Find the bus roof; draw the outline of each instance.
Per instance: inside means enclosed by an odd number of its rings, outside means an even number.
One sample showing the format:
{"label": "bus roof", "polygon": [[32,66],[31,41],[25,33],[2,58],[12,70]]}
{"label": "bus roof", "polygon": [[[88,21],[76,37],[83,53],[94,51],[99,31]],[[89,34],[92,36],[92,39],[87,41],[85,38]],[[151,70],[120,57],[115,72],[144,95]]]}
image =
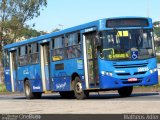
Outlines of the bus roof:
{"label": "bus roof", "polygon": [[152,22],[151,18],[143,17],[131,17],[125,16],[127,17],[117,17],[107,18],[101,19],[91,22],[80,25],[73,27],[69,28],[59,31],[43,35],[36,37],[35,37],[28,39],[18,42],[10,44],[4,46],[4,49],[8,49],[19,46],[34,42],[37,42],[42,40],[49,39],[49,38],[59,36],[64,34],[73,32],[81,30],[92,27],[97,27],[99,28],[101,24],[100,25],[101,21],[105,21],[111,19],[116,19],[131,18],[142,18],[147,19]]}

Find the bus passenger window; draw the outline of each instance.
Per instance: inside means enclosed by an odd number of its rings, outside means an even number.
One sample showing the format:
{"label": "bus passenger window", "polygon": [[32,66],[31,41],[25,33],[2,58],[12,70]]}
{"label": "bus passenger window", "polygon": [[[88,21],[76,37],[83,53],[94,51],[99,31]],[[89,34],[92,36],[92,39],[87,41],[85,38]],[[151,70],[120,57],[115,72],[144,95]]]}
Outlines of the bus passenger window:
{"label": "bus passenger window", "polygon": [[28,62],[31,63],[31,45],[28,45]]}
{"label": "bus passenger window", "polygon": [[78,43],[78,34],[76,33],[72,33],[74,34],[70,34],[68,37],[69,42],[68,45],[69,46],[77,45]]}
{"label": "bus passenger window", "polygon": [[18,60],[19,66],[27,65],[28,63],[28,46],[21,46],[19,49],[19,59]]}
{"label": "bus passenger window", "polygon": [[69,39],[68,41],[68,36],[66,36],[65,39],[65,47],[69,46],[68,45]]}
{"label": "bus passenger window", "polygon": [[63,38],[61,37],[57,37],[59,38],[55,38],[53,41],[53,48],[56,49],[64,47],[63,46]]}
{"label": "bus passenger window", "polygon": [[57,61],[65,59],[64,58],[65,53],[64,55],[63,41],[65,39],[62,37],[56,37],[58,38],[53,38],[52,41],[52,48],[53,46],[52,55],[52,61]]}
{"label": "bus passenger window", "polygon": [[30,58],[30,63],[33,64],[37,64],[39,60],[38,59],[38,55],[39,49],[38,51],[39,47],[38,49],[38,43],[33,43],[32,45],[31,43],[31,48],[27,48],[30,49],[30,54],[29,52],[30,56],[29,54]]}
{"label": "bus passenger window", "polygon": [[66,38],[65,40],[67,41],[65,41],[66,45],[65,43],[66,48],[66,52],[67,54],[66,55],[68,59],[80,57],[81,56],[81,52],[80,45],[81,44],[80,35],[79,33],[71,33],[73,34],[69,34]]}

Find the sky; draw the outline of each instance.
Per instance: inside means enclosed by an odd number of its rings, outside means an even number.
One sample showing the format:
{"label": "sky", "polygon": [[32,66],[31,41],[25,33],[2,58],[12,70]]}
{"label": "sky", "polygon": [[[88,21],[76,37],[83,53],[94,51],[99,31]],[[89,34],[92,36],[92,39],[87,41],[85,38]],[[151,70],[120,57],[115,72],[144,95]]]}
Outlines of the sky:
{"label": "sky", "polygon": [[35,18],[32,20],[27,22],[28,25],[32,25],[34,22],[35,24],[34,30],[35,29],[39,31],[43,31],[50,32],[56,28],[63,29],[71,27],[85,23],[104,18],[114,17],[127,16],[137,16],[150,17],[155,21],[160,21],[160,0],[47,0],[48,2],[46,9],[45,7],[44,7],[39,17]]}

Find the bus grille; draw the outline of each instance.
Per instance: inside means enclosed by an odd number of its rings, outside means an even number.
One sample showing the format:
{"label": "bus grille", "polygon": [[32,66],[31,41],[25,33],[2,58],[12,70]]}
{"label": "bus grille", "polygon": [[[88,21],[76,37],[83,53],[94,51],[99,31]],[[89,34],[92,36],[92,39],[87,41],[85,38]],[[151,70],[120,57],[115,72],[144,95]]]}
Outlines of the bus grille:
{"label": "bus grille", "polygon": [[[128,76],[132,74],[129,73],[115,73],[119,76]],[[146,73],[148,71],[143,71],[145,72],[136,72],[132,75],[142,75]]]}
{"label": "bus grille", "polygon": [[116,68],[130,68],[141,67],[145,67],[149,64],[147,63],[144,63],[140,64],[133,64],[121,65],[112,65]]}

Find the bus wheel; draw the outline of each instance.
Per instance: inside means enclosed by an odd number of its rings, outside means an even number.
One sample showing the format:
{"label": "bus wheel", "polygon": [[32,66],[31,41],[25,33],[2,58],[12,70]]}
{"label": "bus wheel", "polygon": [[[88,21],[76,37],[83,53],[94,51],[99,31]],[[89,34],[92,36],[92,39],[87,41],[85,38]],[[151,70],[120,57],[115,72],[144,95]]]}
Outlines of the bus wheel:
{"label": "bus wheel", "polygon": [[84,91],[82,88],[82,84],[80,78],[79,77],[75,77],[75,80],[73,82],[73,86],[75,97],[79,100],[81,100],[87,98],[89,96],[89,92],[88,91]]}
{"label": "bus wheel", "polygon": [[27,99],[35,99],[33,98],[38,99],[40,99],[42,94],[43,93],[37,92],[33,93],[31,87],[31,86],[28,80],[26,80],[24,85],[25,91],[25,95]]}
{"label": "bus wheel", "polygon": [[63,98],[69,99],[74,98],[75,94],[74,96],[74,91],[61,91],[63,92],[59,92],[60,96]]}
{"label": "bus wheel", "polygon": [[133,86],[128,86],[130,87],[123,87],[119,89],[118,90],[119,95],[122,97],[128,97],[132,94],[133,88]]}

